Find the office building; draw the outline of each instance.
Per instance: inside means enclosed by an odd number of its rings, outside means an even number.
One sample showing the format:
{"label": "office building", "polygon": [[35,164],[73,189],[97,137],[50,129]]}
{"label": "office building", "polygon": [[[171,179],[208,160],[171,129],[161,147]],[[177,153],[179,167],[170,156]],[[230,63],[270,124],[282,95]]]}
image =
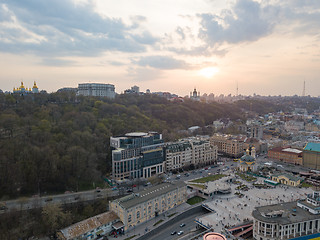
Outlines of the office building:
{"label": "office building", "polygon": [[174,183],[164,183],[157,185],[153,186],[138,193],[132,193],[132,194],[113,201],[109,203],[110,210],[116,212],[124,225],[124,230],[127,230],[135,226],[145,222],[155,217],[164,212],[181,204],[186,202],[187,198],[187,188],[185,182],[176,182]]}
{"label": "office building", "polygon": [[115,98],[115,86],[112,84],[93,83],[85,83],[81,84],[78,84],[78,90],[77,95],[89,96],[106,97],[111,98],[111,99]]}
{"label": "office building", "polygon": [[147,178],[163,173],[165,168],[163,145],[162,135],[158,133],[154,132],[145,133],[141,132],[135,132],[133,133],[128,133],[123,136],[110,138],[110,146],[113,148],[112,153],[112,171],[113,179],[117,181],[128,179],[142,178]]}
{"label": "office building", "polygon": [[[296,238],[316,234],[320,232],[320,212],[319,208],[320,204],[320,197],[319,192],[314,192],[313,194],[309,194],[306,199],[297,201],[272,205],[257,207],[252,213],[254,222],[253,227],[253,237],[257,240],[283,240]],[[312,238],[303,238],[307,240]]]}

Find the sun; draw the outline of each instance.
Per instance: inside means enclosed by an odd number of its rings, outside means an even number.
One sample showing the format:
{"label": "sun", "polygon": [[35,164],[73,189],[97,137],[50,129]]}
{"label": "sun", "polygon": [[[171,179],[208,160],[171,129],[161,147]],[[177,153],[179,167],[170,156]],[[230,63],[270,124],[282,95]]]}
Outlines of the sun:
{"label": "sun", "polygon": [[219,72],[219,68],[215,67],[206,67],[208,68],[204,68],[199,71],[199,75],[200,75],[207,78],[211,78]]}

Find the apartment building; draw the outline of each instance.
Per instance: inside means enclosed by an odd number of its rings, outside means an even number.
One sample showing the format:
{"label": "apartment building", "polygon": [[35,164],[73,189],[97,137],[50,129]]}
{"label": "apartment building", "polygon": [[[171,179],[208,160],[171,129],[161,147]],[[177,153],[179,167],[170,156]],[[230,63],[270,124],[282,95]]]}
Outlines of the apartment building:
{"label": "apartment building", "polygon": [[218,152],[226,155],[232,157],[239,157],[243,155],[244,149],[244,145],[243,141],[239,140],[235,137],[230,135],[220,134],[214,134],[210,139],[210,145],[213,146],[217,146],[218,148]]}

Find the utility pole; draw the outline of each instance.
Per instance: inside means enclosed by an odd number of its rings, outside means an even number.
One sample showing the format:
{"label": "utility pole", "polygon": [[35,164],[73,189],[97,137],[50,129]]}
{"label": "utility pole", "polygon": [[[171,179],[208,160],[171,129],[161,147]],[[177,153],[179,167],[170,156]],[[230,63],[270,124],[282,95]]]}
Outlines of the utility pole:
{"label": "utility pole", "polygon": [[305,81],[304,79],[303,88],[302,96],[305,97]]}

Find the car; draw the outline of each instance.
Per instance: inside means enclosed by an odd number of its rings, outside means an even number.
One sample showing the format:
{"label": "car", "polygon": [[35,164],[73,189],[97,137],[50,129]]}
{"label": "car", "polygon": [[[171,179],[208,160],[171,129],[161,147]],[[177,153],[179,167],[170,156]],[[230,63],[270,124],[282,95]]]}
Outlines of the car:
{"label": "car", "polygon": [[179,225],[181,226],[179,227],[184,227],[185,225],[185,223],[183,223]]}
{"label": "car", "polygon": [[135,184],[131,186],[133,187],[138,187],[135,185]]}
{"label": "car", "polygon": [[185,232],[181,231],[180,231],[176,234],[179,235],[181,235]]}
{"label": "car", "polygon": [[112,191],[116,191],[117,189],[117,187],[113,187],[112,190]]}
{"label": "car", "polygon": [[128,189],[127,192],[128,193],[133,192],[133,190],[132,189]]}
{"label": "car", "polygon": [[73,199],[78,200],[80,199],[80,196],[77,196]]}
{"label": "car", "polygon": [[173,235],[178,234],[176,233],[178,232],[174,231],[170,233],[172,234],[170,235]]}
{"label": "car", "polygon": [[46,199],[45,198],[45,202],[53,201],[53,199],[54,198],[50,197]]}

